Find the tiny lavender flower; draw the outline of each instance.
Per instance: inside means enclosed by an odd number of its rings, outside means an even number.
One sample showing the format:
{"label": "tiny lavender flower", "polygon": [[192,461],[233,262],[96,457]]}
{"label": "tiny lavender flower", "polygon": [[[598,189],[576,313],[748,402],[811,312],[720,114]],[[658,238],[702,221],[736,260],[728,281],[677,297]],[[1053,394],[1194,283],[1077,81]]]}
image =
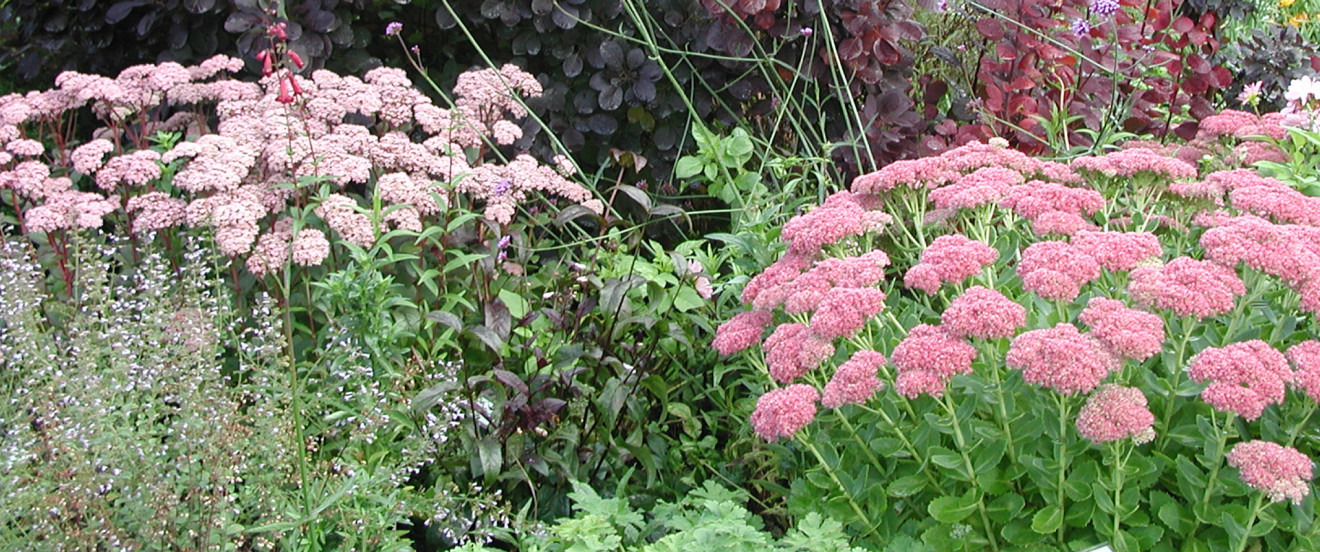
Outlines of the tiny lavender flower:
{"label": "tiny lavender flower", "polygon": [[401,22],[394,21],[387,24],[385,31],[385,36],[397,36],[401,31],[403,26]]}
{"label": "tiny lavender flower", "polygon": [[1254,488],[1265,492],[1271,502],[1279,502],[1287,499],[1298,505],[1311,492],[1307,482],[1313,478],[1313,468],[1311,459],[1296,449],[1267,441],[1255,440],[1237,444],[1227,456],[1228,464],[1239,469],[1242,481]]}
{"label": "tiny lavender flower", "polygon": [[1083,38],[1089,34],[1091,27],[1089,23],[1084,19],[1079,18],[1074,21],[1071,26],[1071,29],[1075,36],[1079,38]]}
{"label": "tiny lavender flower", "polygon": [[1117,12],[1120,8],[1119,0],[1093,0],[1091,4],[1091,9],[1092,13],[1100,17],[1107,17]]}

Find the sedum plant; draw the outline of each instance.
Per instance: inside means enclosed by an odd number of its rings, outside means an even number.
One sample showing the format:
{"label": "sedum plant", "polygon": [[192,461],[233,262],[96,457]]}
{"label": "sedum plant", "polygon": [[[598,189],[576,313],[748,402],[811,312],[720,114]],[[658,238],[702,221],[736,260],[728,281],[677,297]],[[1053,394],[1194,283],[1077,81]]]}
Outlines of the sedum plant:
{"label": "sedum plant", "polygon": [[[743,353],[768,378],[749,420],[755,433],[793,455],[802,476],[791,481],[790,508],[824,503],[863,540],[876,547],[904,535],[939,550],[1080,549],[1107,541],[1115,550],[1307,549],[1318,539],[1311,487],[1318,440],[1311,421],[1318,393],[1314,314],[1320,307],[1320,204],[1282,182],[1236,166],[1234,135],[1209,131],[1199,145],[1215,155],[1197,165],[1178,158],[1178,148],[1141,143],[1103,155],[1078,158],[1067,164],[1033,158],[999,143],[971,143],[938,156],[888,164],[783,225],[787,253],[745,284],[741,298],[750,308],[721,325],[712,346],[724,355]],[[1221,118],[1254,128],[1244,136],[1281,135],[1277,117],[1225,112]]]}

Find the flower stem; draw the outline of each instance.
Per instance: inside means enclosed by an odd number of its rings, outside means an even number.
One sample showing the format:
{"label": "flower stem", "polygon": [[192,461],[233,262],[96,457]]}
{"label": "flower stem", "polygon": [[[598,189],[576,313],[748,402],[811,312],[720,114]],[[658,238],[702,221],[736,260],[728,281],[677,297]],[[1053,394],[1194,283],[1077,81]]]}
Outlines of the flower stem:
{"label": "flower stem", "polygon": [[804,430],[802,434],[801,442],[808,448],[829,477],[844,495],[856,516],[868,528],[865,536],[874,532],[876,526],[865,513],[839,478],[835,472],[833,467],[827,464],[817,448],[810,440],[810,435]]}
{"label": "flower stem", "polygon": [[935,490],[942,494],[944,492],[942,486],[939,482],[930,472],[928,468],[929,464],[920,454],[909,440],[904,432],[900,430],[895,421],[881,408],[877,409],[873,409],[863,405],[857,405],[862,409],[872,413],[880,415],[893,430],[894,434],[898,437],[907,451],[919,465],[922,472]]}
{"label": "flower stem", "polygon": [[1192,333],[1189,327],[1194,318],[1189,317],[1183,317],[1180,329],[1183,336],[1177,347],[1176,364],[1170,368],[1171,375],[1169,393],[1166,399],[1159,438],[1158,449],[1162,449],[1167,440],[1170,433],[1170,425],[1174,409],[1174,403],[1177,397],[1177,391],[1183,371],[1185,360],[1186,350]]}
{"label": "flower stem", "polygon": [[1112,529],[1110,537],[1112,541],[1117,542],[1122,522],[1125,517],[1120,513],[1122,489],[1125,482],[1125,466],[1134,447],[1130,447],[1125,455],[1122,450],[1126,441],[1111,443],[1110,449],[1114,456],[1114,465],[1112,477],[1113,485],[1113,503],[1114,507]]}
{"label": "flower stem", "polygon": [[[1059,467],[1056,484],[1057,488],[1057,504],[1060,511],[1060,516],[1066,518],[1066,499],[1065,484],[1068,465],[1067,446],[1067,431],[1069,415],[1069,410],[1066,396],[1062,394],[1056,394],[1059,416],[1059,432],[1055,446],[1056,458]],[[1061,522],[1057,532],[1057,538],[1060,544],[1065,544],[1066,528],[1066,519]]]}
{"label": "flower stem", "polygon": [[1211,416],[1212,423],[1218,431],[1219,437],[1215,456],[1212,459],[1210,475],[1206,482],[1205,491],[1201,501],[1202,511],[1206,511],[1209,506],[1209,502],[1215,488],[1218,475],[1221,466],[1224,460],[1224,453],[1228,438],[1229,428],[1231,425],[1234,414],[1230,412],[1226,414],[1224,427],[1219,427],[1215,414],[1212,411]]}
{"label": "flower stem", "polygon": [[1252,511],[1241,538],[1234,547],[1234,552],[1243,552],[1250,538],[1250,534],[1255,524],[1262,509],[1263,493],[1255,493],[1252,503]]}
{"label": "flower stem", "polygon": [[1309,422],[1317,407],[1320,403],[1313,401],[1307,401],[1307,410],[1300,423],[1295,426],[1290,432],[1288,441],[1286,445],[1290,447],[1294,444],[1296,440],[1300,435],[1301,431],[1308,426]]}
{"label": "flower stem", "polygon": [[[968,454],[968,450],[951,394],[946,394],[939,400],[949,414],[954,431],[955,443],[963,461],[969,480],[974,489],[976,485],[976,472]],[[999,550],[993,527],[990,522],[984,503],[984,496],[978,498],[977,507],[983,526],[992,548],[995,552]]]}

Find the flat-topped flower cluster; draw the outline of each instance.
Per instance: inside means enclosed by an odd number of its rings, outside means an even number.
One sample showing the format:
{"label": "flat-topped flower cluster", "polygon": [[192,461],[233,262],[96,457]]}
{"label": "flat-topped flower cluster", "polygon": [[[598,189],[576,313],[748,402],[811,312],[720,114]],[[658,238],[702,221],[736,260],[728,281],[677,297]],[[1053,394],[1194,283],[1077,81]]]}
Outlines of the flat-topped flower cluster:
{"label": "flat-topped flower cluster", "polygon": [[[563,158],[546,165],[523,153],[494,163],[485,152],[514,143],[523,133],[514,119],[528,114],[517,96],[532,98],[542,93],[538,81],[515,66],[471,71],[459,77],[453,109],[440,108],[414,87],[403,70],[385,67],[370,70],[361,79],[318,69],[307,75],[275,73],[255,83],[222,78],[242,68],[242,60],[218,55],[192,68],[173,63],[130,67],[114,78],[69,72],[59,75],[54,89],[0,97],[0,190],[5,190],[23,231],[46,234],[79,228],[100,228],[109,214],[122,211],[132,233],[159,232],[183,225],[212,227],[220,250],[229,257],[246,257],[247,269],[260,276],[290,259],[301,265],[318,265],[328,252],[328,230],[345,242],[367,247],[392,227],[420,232],[457,194],[483,206],[485,218],[499,224],[510,224],[521,204],[543,196],[559,196],[601,213],[603,206],[589,190],[569,179],[575,168]],[[80,141],[51,132],[86,107],[105,125],[90,140]],[[288,209],[317,201],[316,213],[328,228],[305,228],[292,235]],[[166,147],[152,146],[148,139],[161,131],[178,132],[184,139]],[[294,184],[311,178],[330,183],[327,195],[319,196]],[[389,212],[375,221],[363,213],[375,193]],[[284,98],[290,82],[299,94]]]}
{"label": "flat-topped flower cluster", "polygon": [[[1269,139],[1282,137],[1281,116],[1228,111],[1206,119],[1196,140],[1177,147],[1145,143],[1064,163],[1033,158],[999,143],[970,143],[934,157],[896,162],[854,180],[852,186],[783,225],[786,254],[746,283],[741,298],[750,308],[719,327],[713,345],[724,356],[761,346],[749,360],[764,367],[773,388],[758,399],[751,425],[765,440],[793,439],[825,411],[844,418],[865,412],[880,413],[900,433],[937,421],[955,424],[944,431],[963,446],[957,418],[969,412],[982,422],[999,424],[998,437],[1011,439],[1015,427],[1052,409],[1072,420],[1077,436],[1093,444],[1146,445],[1175,429],[1167,425],[1188,402],[1171,392],[1180,386],[1200,384],[1198,414],[1208,419],[1228,413],[1251,423],[1292,396],[1315,409],[1320,342],[1294,333],[1246,332],[1262,301],[1273,301],[1275,318],[1299,311],[1320,312],[1320,201],[1242,165],[1283,154]],[[1270,500],[1300,500],[1309,493],[1310,460],[1295,448],[1269,443],[1286,453],[1243,442],[1228,459],[1248,484],[1265,490]],[[977,402],[985,409],[957,411],[960,394],[1018,392],[1010,405]],[[953,418],[919,415],[929,404]],[[906,442],[909,457],[920,459],[921,446]],[[1064,442],[1076,440],[1065,432],[1051,436]],[[1061,488],[1053,502],[1066,503]]]}

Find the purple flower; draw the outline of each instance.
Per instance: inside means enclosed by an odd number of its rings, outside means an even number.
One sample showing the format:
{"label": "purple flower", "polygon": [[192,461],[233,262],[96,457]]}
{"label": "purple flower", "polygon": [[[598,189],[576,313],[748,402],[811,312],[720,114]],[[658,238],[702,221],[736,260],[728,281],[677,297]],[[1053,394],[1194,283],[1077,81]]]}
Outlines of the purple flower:
{"label": "purple flower", "polygon": [[1091,7],[1092,13],[1100,17],[1106,17],[1112,15],[1120,9],[1120,5],[1118,0],[1092,0]]}
{"label": "purple flower", "polygon": [[398,35],[402,31],[403,24],[397,21],[393,21],[388,23],[385,30],[385,36],[394,36]]}
{"label": "purple flower", "polygon": [[410,49],[411,52],[415,54],[420,54],[420,49],[418,45],[413,45]]}
{"label": "purple flower", "polygon": [[510,244],[511,240],[511,235],[504,235],[498,240],[497,245],[497,249],[504,249]]}
{"label": "purple flower", "polygon": [[805,37],[809,37],[813,35],[814,31],[811,27],[802,27],[799,31],[800,35]]}
{"label": "purple flower", "polygon": [[1078,38],[1082,38],[1088,35],[1091,29],[1090,24],[1084,19],[1076,19],[1071,26],[1072,31]]}
{"label": "purple flower", "polygon": [[507,178],[499,181],[495,186],[493,191],[495,196],[503,196],[511,190],[511,181]]}

